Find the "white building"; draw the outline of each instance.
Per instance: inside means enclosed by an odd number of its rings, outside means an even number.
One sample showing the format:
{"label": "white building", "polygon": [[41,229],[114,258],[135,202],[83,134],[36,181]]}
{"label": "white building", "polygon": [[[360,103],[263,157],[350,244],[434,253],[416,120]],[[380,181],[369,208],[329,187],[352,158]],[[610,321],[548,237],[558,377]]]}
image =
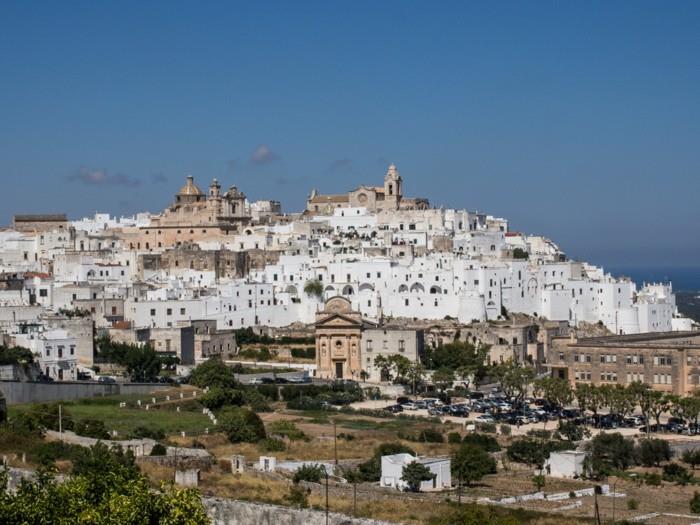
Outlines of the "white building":
{"label": "white building", "polygon": [[547,475],[554,477],[565,478],[580,478],[584,473],[584,464],[586,453],[582,451],[566,450],[567,451],[551,452],[544,466]]}
{"label": "white building", "polygon": [[420,491],[433,491],[451,488],[451,462],[449,458],[419,458],[406,453],[401,453],[381,457],[381,471],[380,486],[405,490],[407,486],[406,482],[402,479],[404,467],[413,462],[417,462],[428,468],[434,476],[432,480],[422,482],[420,486]]}

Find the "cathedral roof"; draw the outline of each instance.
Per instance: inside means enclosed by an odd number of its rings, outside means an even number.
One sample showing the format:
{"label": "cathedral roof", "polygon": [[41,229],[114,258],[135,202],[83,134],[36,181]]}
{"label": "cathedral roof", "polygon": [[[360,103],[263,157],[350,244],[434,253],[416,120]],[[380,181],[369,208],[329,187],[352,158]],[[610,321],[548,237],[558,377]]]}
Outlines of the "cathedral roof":
{"label": "cathedral roof", "polygon": [[203,195],[203,193],[199,187],[195,184],[194,184],[192,176],[187,176],[186,183],[179,191],[176,195]]}

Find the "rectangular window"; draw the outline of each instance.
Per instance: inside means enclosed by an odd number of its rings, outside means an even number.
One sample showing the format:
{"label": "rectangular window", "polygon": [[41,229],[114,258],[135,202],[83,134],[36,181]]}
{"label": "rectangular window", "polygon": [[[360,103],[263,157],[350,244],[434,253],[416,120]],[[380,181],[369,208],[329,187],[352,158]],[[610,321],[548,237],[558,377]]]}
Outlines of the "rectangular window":
{"label": "rectangular window", "polygon": [[398,348],[400,352],[405,352],[405,341],[403,340],[399,340],[398,344]]}
{"label": "rectangular window", "polygon": [[371,340],[367,340],[366,343],[366,350],[368,351],[372,351],[372,345],[373,341]]}
{"label": "rectangular window", "polygon": [[150,314],[151,316],[155,316],[156,314],[156,309],[152,308],[151,310],[150,308]]}
{"label": "rectangular window", "polygon": [[[186,309],[184,308],[180,308],[180,315],[185,315],[186,313]],[[230,310],[230,305],[229,308]]]}
{"label": "rectangular window", "polygon": [[170,308],[169,307],[166,311],[166,315],[171,316],[172,314],[172,309]]}

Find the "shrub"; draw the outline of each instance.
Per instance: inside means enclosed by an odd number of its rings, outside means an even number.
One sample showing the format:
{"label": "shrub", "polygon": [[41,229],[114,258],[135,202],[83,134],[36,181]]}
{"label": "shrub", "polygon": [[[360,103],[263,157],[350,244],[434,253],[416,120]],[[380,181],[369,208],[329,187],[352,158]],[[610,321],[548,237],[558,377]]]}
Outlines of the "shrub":
{"label": "shrub", "polygon": [[269,403],[267,398],[260,393],[256,390],[251,389],[243,390],[243,397],[246,405],[248,405],[253,411],[258,412],[271,412],[272,408]]}
{"label": "shrub", "polygon": [[693,477],[686,468],[676,463],[671,463],[664,466],[663,469],[662,479],[665,481],[674,482],[680,485],[686,485],[692,481]]}
{"label": "shrub", "polygon": [[269,433],[286,437],[291,440],[305,440],[307,437],[304,432],[298,429],[292,421],[284,420],[279,420],[270,424],[268,428]]}
{"label": "shrub", "polygon": [[240,406],[244,404],[244,399],[243,392],[239,389],[230,388],[226,387],[214,386],[205,394],[199,398],[200,403],[210,410],[217,410],[225,406]]}
{"label": "shrub", "polygon": [[645,439],[640,441],[640,442],[635,449],[635,456],[637,461],[644,466],[648,467],[655,466],[659,466],[660,462],[670,460],[672,454],[668,441],[661,439]]}
{"label": "shrub", "polygon": [[315,348],[313,347],[306,348],[293,348],[290,350],[291,356],[295,358],[310,359],[315,359],[316,355]]}
{"label": "shrub", "polygon": [[316,483],[320,483],[321,479],[325,477],[326,473],[325,469],[322,465],[314,464],[304,464],[294,473],[293,480],[295,484],[299,483],[300,481],[304,481]]}
{"label": "shrub", "polygon": [[570,441],[580,441],[589,436],[590,432],[582,425],[577,424],[573,421],[559,421],[558,431],[559,435],[565,438]]}
{"label": "shrub", "polygon": [[700,494],[696,491],[691,499],[689,503],[690,511],[695,514],[700,514]]}
{"label": "shrub", "polygon": [[286,445],[284,441],[280,439],[268,437],[259,442],[259,446],[263,451],[268,452],[281,452],[286,450]]}
{"label": "shrub", "polygon": [[289,493],[285,496],[285,500],[291,507],[298,508],[308,508],[308,494],[310,494],[310,489],[305,489],[296,485],[292,485],[289,490]]}
{"label": "shrub", "polygon": [[654,486],[660,486],[662,481],[662,478],[660,474],[653,472],[655,473],[645,473],[643,477],[644,481],[647,485]]}
{"label": "shrub", "polygon": [[340,439],[347,441],[351,441],[355,439],[354,435],[345,433],[341,433],[337,435],[337,438]]}
{"label": "shrub", "polygon": [[416,461],[413,461],[403,467],[401,479],[406,483],[408,492],[419,492],[421,483],[425,481],[432,480],[435,476],[428,467]]}
{"label": "shrub", "polygon": [[509,459],[516,462],[539,466],[543,465],[547,455],[546,447],[541,442],[528,438],[524,438],[515,441],[507,448],[507,455]]}
{"label": "shrub", "polygon": [[476,429],[481,432],[494,434],[497,432],[497,428],[495,423],[477,423],[476,425]]}
{"label": "shrub", "polygon": [[506,424],[501,424],[500,427],[500,431],[503,436],[510,436],[511,434],[511,429],[510,425]]}
{"label": "shrub", "polygon": [[244,442],[255,443],[265,438],[266,434],[264,425],[260,417],[249,409],[234,407],[226,407],[219,413],[218,418],[219,425],[231,443],[235,443]]}
{"label": "shrub", "polygon": [[691,465],[692,469],[695,470],[696,465],[700,464],[700,449],[694,449],[692,450],[687,450],[683,453],[682,458],[683,462],[687,463],[687,464]]}
{"label": "shrub", "polygon": [[288,401],[287,402],[287,408],[293,410],[323,410],[323,405],[320,399],[302,396],[300,397],[296,397]]}
{"label": "shrub", "polygon": [[457,432],[452,432],[448,433],[447,438],[448,443],[453,444],[457,444],[461,443],[462,439],[461,435]]}
{"label": "shrub", "polygon": [[165,433],[160,429],[142,426],[137,426],[129,435],[129,439],[140,439],[145,438],[157,440],[165,439]]}
{"label": "shrub", "polygon": [[633,498],[629,498],[627,502],[627,506],[628,510],[633,510],[631,511],[637,510],[639,505],[637,500]]}
{"label": "shrub", "polygon": [[263,396],[270,400],[274,402],[279,400],[279,388],[275,385],[270,385],[265,384],[261,385],[255,386],[255,390]]}
{"label": "shrub", "polygon": [[497,452],[501,450],[501,448],[497,441],[495,437],[488,435],[475,433],[473,434],[468,434],[463,438],[463,443],[468,444],[472,444],[481,448],[487,452]]}
{"label": "shrub", "polygon": [[444,437],[442,433],[434,429],[430,428],[419,431],[416,437],[416,441],[430,443],[444,443]]}
{"label": "shrub", "polygon": [[102,420],[94,419],[81,419],[74,426],[74,430],[77,435],[98,439],[109,439],[110,435],[106,428],[104,423]]}
{"label": "shrub", "polygon": [[163,456],[167,455],[167,450],[165,446],[159,443],[158,443],[153,446],[153,447],[150,453],[150,456]]}
{"label": "shrub", "polygon": [[474,482],[480,480],[484,475],[496,472],[496,462],[484,449],[476,445],[469,443],[463,443],[455,453],[452,462],[452,469],[456,476],[470,485]]}

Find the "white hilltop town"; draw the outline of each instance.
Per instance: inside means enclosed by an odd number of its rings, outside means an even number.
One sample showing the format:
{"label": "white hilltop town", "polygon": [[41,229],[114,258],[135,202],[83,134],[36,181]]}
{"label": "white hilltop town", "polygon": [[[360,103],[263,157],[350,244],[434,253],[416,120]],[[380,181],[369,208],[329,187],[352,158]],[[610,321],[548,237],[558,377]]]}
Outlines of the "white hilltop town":
{"label": "white hilltop town", "polygon": [[[189,175],[170,206],[160,213],[114,218],[106,213],[71,221],[66,215],[15,215],[12,224],[0,232],[0,344],[28,347],[36,354],[42,374],[56,380],[75,380],[94,366],[94,340],[98,335],[129,343],[150,343],[157,351],[172,354],[184,365],[193,365],[214,356],[236,359],[236,330],[246,327],[273,337],[304,332],[316,338],[316,363],[306,368],[313,377],[383,381],[374,358],[399,353],[419,361],[425,348],[458,339],[490,345],[490,361],[515,360],[575,381],[628,383],[643,378],[655,388],[683,393],[699,382],[699,371],[688,369],[700,353],[693,321],[678,314],[671,283],[636,283],[586,262],[571,260],[553,240],[512,229],[506,219],[480,212],[432,207],[426,198],[406,198],[400,172],[392,163],[379,186],[362,185],[344,194],[310,193],[304,211],[285,214],[276,200],[250,202],[236,185],[226,189],[215,178],[206,188]],[[674,366],[656,359],[658,342],[672,340],[686,353],[672,356]],[[654,355],[642,371],[634,370],[640,348]],[[634,362],[613,354],[631,346],[637,348]],[[615,376],[599,363],[616,363]]]}

